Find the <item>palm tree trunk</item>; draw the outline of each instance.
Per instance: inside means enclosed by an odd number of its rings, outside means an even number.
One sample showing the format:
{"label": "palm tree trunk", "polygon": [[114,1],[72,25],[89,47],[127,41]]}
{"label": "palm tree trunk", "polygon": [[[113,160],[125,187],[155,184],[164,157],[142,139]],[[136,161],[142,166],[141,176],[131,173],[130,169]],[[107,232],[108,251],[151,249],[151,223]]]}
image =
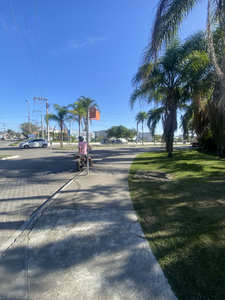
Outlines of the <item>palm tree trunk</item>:
{"label": "palm tree trunk", "polygon": [[79,119],[79,137],[80,135],[80,131],[81,121],[79,117]]}
{"label": "palm tree trunk", "polygon": [[60,128],[61,132],[60,137],[60,147],[63,147],[63,124],[60,124]]}
{"label": "palm tree trunk", "polygon": [[143,145],[143,120],[142,122],[142,147]]}

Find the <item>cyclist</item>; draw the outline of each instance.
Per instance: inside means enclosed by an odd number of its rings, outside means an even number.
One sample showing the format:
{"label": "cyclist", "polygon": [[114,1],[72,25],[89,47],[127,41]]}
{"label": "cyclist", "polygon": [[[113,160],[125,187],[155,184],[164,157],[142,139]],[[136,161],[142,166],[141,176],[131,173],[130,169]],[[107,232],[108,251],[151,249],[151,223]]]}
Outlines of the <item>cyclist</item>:
{"label": "cyclist", "polygon": [[[78,137],[79,141],[78,147],[79,149],[79,155],[85,155],[86,157],[87,153],[87,143],[85,142],[83,137],[81,136]],[[92,161],[90,156],[89,155],[89,160],[92,166],[94,167],[94,165]],[[91,150],[90,144],[89,146],[89,150]]]}

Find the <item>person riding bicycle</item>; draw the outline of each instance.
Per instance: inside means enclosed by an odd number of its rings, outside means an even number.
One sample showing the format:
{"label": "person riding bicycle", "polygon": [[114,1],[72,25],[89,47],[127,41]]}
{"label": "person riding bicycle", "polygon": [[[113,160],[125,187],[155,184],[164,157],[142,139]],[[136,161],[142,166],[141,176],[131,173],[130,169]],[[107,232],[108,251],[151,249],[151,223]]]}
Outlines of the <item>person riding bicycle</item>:
{"label": "person riding bicycle", "polygon": [[[79,149],[79,155],[85,155],[86,157],[87,153],[87,143],[85,142],[83,137],[81,136],[78,137],[79,141],[78,147]],[[89,157],[89,160],[92,166],[94,167],[94,165],[92,161],[91,157]],[[91,150],[90,144],[89,146],[89,150]]]}

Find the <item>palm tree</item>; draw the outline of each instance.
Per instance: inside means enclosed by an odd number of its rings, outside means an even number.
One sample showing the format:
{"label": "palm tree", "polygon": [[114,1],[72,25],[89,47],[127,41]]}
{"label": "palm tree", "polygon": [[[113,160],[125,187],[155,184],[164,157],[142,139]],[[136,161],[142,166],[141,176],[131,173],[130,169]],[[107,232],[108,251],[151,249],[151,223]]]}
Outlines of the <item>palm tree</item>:
{"label": "palm tree", "polygon": [[85,114],[83,118],[85,126],[85,129],[83,130],[87,131],[87,125],[88,113],[91,107],[95,107],[99,112],[99,106],[96,101],[88,97],[82,96],[76,100],[81,103],[82,103],[84,111],[85,111]]}
{"label": "palm tree", "polygon": [[55,103],[54,108],[57,112],[56,114],[47,114],[45,117],[46,122],[50,121],[48,120],[56,121],[60,127],[60,133],[61,131],[60,138],[60,147],[63,147],[63,127],[65,124],[66,119],[67,121],[68,110],[69,109],[65,106],[60,107],[57,103],[56,105]]}
{"label": "palm tree", "polygon": [[68,108],[73,108],[70,110],[68,110],[69,115],[70,114],[69,118],[70,122],[70,125],[74,123],[75,122],[77,122],[79,126],[79,137],[80,135],[80,129],[81,125],[83,127],[82,119],[86,116],[86,113],[84,109],[83,101],[81,98],[79,101],[75,101],[73,104],[69,104]]}
{"label": "palm tree", "polygon": [[135,119],[137,123],[137,125],[141,123],[142,123],[142,147],[143,145],[143,139],[144,141],[143,136],[143,126],[146,121],[148,117],[148,114],[145,112],[141,111],[136,115]]}
{"label": "palm tree", "polygon": [[[225,45],[225,0],[208,0],[207,15],[207,41],[208,51],[213,68],[212,70],[215,77],[218,82],[216,85],[217,89],[212,100],[214,102],[208,105],[216,106],[219,114],[225,122],[225,57],[224,53]],[[157,59],[159,50],[162,50],[163,46],[171,42],[176,34],[182,22],[200,0],[161,0],[159,1],[151,36],[148,44],[143,55],[144,62],[146,63]],[[215,42],[211,27],[215,27],[216,25],[219,29],[221,36],[219,43]],[[222,135],[222,130],[218,135],[219,143],[221,143]],[[221,127],[222,122],[218,120],[217,125]],[[220,52],[216,51],[219,44]]]}
{"label": "palm tree", "polygon": [[180,42],[177,38],[171,46],[167,48],[164,56],[154,63],[146,64],[140,67],[133,79],[133,84],[137,84],[137,87],[132,94],[130,98],[130,104],[132,109],[136,100],[145,101],[149,103],[153,102],[161,105],[162,118],[164,133],[164,137],[166,144],[166,149],[168,153],[168,156],[172,156],[173,146],[173,139],[174,133],[177,128],[177,110],[182,103],[189,97],[188,90],[183,88],[185,82],[186,84],[186,79],[183,73],[183,49],[180,44]]}
{"label": "palm tree", "polygon": [[173,139],[174,133],[177,128],[177,109],[183,109],[186,102],[199,97],[199,95],[206,94],[212,85],[211,70],[211,66],[207,52],[206,41],[204,32],[199,32],[192,35],[181,45],[178,38],[174,39],[173,43],[166,47],[165,54],[156,61],[144,64],[139,69],[133,80],[133,84],[137,86],[130,98],[130,104],[132,108],[135,102],[138,98],[140,102],[145,101],[149,103],[153,102],[160,106],[160,109],[155,109],[149,112],[148,126],[153,132],[157,122],[162,118],[163,127],[164,131],[163,135],[166,145],[168,156],[172,156],[173,144]]}
{"label": "palm tree", "polygon": [[154,138],[154,145],[155,143],[155,131],[157,123],[159,122],[163,115],[164,111],[164,107],[159,107],[161,108],[156,108],[149,110],[148,114],[147,125],[149,129],[151,134]]}
{"label": "palm tree", "polygon": [[[150,40],[146,48],[145,47],[144,58],[145,62],[150,62],[153,58],[157,58],[158,52],[164,44],[170,43],[172,39],[176,36],[178,29],[181,25],[182,22],[193,9],[201,0],[163,0],[159,0],[151,35]],[[211,49],[212,56],[214,55],[213,44],[211,32],[211,24],[218,24],[222,31],[225,32],[225,17],[224,0],[208,0],[207,23],[208,43]],[[216,64],[216,60],[214,56],[214,61]],[[223,45],[225,43],[223,40]]]}

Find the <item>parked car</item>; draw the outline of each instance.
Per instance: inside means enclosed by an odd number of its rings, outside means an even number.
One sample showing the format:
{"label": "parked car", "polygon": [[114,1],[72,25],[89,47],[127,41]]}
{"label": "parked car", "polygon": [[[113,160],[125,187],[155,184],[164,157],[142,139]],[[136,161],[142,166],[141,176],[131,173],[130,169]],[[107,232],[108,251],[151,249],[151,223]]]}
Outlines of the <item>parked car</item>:
{"label": "parked car", "polygon": [[126,141],[119,139],[115,139],[117,140],[113,140],[112,143],[115,144],[126,144],[129,143],[125,140]]}
{"label": "parked car", "polygon": [[109,143],[109,140],[107,139],[103,139],[102,141],[101,139],[101,144],[105,144]]}
{"label": "parked car", "polygon": [[1,140],[5,140],[4,136],[3,138],[2,136]]}
{"label": "parked car", "polygon": [[19,148],[31,148],[36,147],[34,148],[41,147],[46,148],[49,144],[50,143],[46,140],[42,139],[30,139],[32,140],[28,140],[23,142],[19,144]]}

